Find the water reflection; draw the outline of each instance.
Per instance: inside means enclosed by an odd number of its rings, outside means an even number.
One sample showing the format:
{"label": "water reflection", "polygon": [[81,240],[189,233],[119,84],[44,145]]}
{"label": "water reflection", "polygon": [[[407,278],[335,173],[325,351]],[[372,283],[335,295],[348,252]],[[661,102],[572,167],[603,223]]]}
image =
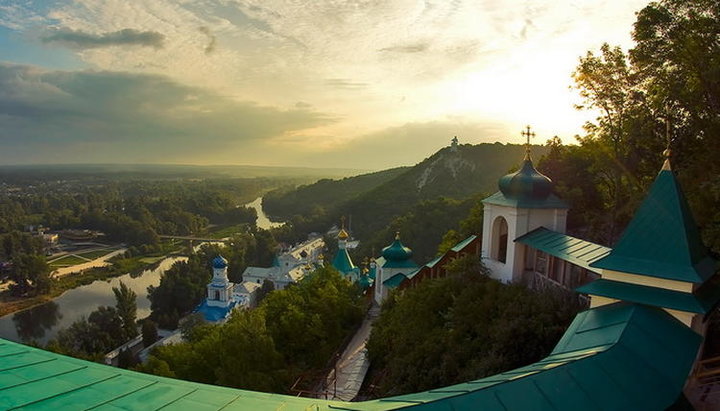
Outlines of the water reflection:
{"label": "water reflection", "polygon": [[0,318],[0,338],[21,342],[35,341],[44,344],[54,337],[60,329],[69,327],[72,323],[83,317],[87,317],[101,305],[112,306],[116,303],[112,288],[119,286],[120,280],[137,294],[137,318],[144,318],[150,314],[150,302],[147,298],[147,287],[159,285],[161,274],[172,266],[174,262],[187,259],[184,257],[169,257],[164,259],[154,269],[143,271],[142,275],[134,278],[128,274],[105,281],[99,280],[87,285],[70,290],[50,302],[14,314],[10,314]]}
{"label": "water reflection", "polygon": [[33,309],[25,310],[13,315],[12,319],[18,336],[24,341],[40,340],[45,336],[46,332],[54,327],[62,317],[59,311],[59,305],[53,301],[51,301]]}

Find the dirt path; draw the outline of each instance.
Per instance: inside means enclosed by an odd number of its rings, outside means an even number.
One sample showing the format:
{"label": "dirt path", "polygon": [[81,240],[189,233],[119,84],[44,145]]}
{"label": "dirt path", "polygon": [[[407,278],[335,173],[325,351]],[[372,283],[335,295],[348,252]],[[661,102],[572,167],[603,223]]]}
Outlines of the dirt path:
{"label": "dirt path", "polygon": [[67,267],[62,267],[57,269],[53,271],[51,275],[56,278],[64,276],[69,274],[74,273],[80,272],[90,268],[107,266],[111,264],[107,260],[113,257],[126,252],[128,248],[120,248],[110,253],[95,259],[87,262]]}

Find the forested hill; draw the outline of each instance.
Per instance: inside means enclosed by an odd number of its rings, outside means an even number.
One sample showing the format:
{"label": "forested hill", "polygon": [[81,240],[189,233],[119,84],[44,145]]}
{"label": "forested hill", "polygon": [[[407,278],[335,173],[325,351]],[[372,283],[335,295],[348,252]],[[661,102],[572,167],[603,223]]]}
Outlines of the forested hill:
{"label": "forested hill", "polygon": [[[291,226],[276,232],[282,241],[298,241],[309,231],[324,231],[343,215],[349,217],[352,235],[364,244],[357,253],[370,253],[366,247],[378,249],[392,239],[392,229],[403,230],[403,239],[416,250],[419,261],[434,255],[437,246],[448,229],[457,229],[460,220],[465,218],[480,194],[489,194],[497,190],[497,179],[519,165],[524,155],[524,145],[490,143],[476,145],[464,144],[456,148],[446,147],[412,167],[399,168],[338,180],[325,180],[293,190],[278,190],[265,196],[264,205],[266,213],[291,221]],[[533,158],[540,158],[548,150],[543,146],[532,146]]]}
{"label": "forested hill", "polygon": [[[389,222],[407,212],[414,206],[424,200],[432,200],[441,197],[460,200],[482,193],[490,194],[496,191],[498,179],[519,165],[524,155],[524,146],[519,145],[495,143],[474,145],[467,144],[458,146],[456,151],[449,147],[444,148],[390,181],[380,185],[353,199],[349,199],[342,207],[342,212],[352,217],[354,234],[360,238],[365,238],[387,226]],[[533,158],[539,158],[547,150],[542,146],[532,146]]]}
{"label": "forested hill", "polygon": [[317,214],[320,209],[331,209],[348,199],[353,198],[370,190],[390,180],[407,171],[410,167],[400,167],[336,180],[330,179],[322,179],[312,184],[296,187],[288,186],[271,191],[263,197],[263,209],[267,214],[283,219],[288,219],[297,214],[304,215]]}

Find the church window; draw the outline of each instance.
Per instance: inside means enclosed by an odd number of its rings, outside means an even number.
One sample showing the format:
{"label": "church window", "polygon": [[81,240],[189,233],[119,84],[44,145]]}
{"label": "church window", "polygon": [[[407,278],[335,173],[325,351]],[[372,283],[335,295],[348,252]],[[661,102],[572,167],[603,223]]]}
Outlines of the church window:
{"label": "church window", "polygon": [[508,224],[504,217],[497,217],[493,224],[492,232],[493,244],[492,242],[491,256],[496,260],[505,264],[507,258],[508,240]]}
{"label": "church window", "polygon": [[215,296],[214,299],[216,300],[220,300],[220,292],[216,290],[215,292]]}

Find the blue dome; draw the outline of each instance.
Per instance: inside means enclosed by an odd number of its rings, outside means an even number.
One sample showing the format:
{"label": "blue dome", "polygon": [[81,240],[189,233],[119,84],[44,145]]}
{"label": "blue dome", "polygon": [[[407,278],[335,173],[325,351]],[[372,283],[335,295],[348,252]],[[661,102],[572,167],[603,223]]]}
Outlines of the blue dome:
{"label": "blue dome", "polygon": [[553,185],[551,179],[542,174],[535,169],[531,160],[528,155],[524,160],[520,169],[516,172],[501,177],[498,184],[500,190],[506,198],[518,200],[544,200],[549,197],[552,192]]}
{"label": "blue dome", "polygon": [[382,253],[383,257],[388,261],[398,262],[403,261],[409,260],[412,256],[412,251],[410,248],[406,247],[400,242],[399,237],[396,237],[395,241],[389,246],[383,248]]}
{"label": "blue dome", "polygon": [[221,256],[217,255],[219,256],[215,257],[212,261],[212,264],[213,268],[219,269],[226,268],[228,264],[227,265],[227,260]]}

